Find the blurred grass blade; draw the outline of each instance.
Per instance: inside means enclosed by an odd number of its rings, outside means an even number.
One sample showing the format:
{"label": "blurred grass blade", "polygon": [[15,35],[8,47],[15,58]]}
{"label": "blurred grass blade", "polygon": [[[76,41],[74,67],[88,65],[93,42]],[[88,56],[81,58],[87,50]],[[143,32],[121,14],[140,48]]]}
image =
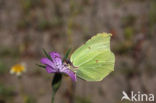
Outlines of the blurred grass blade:
{"label": "blurred grass blade", "polygon": [[35,64],[38,66],[42,68],[46,68],[46,66],[39,64]]}
{"label": "blurred grass blade", "polygon": [[62,61],[63,62],[67,59],[71,50],[71,48],[69,49],[68,50],[65,55]]}
{"label": "blurred grass blade", "polygon": [[53,89],[52,94],[52,99],[51,103],[55,103],[54,102],[55,95],[58,89],[60,88],[62,79],[62,74],[58,73],[57,72],[54,76],[53,80],[52,81],[52,91]]}
{"label": "blurred grass blade", "polygon": [[47,53],[45,49],[43,49],[43,52],[46,57],[51,60],[52,60],[51,56]]}

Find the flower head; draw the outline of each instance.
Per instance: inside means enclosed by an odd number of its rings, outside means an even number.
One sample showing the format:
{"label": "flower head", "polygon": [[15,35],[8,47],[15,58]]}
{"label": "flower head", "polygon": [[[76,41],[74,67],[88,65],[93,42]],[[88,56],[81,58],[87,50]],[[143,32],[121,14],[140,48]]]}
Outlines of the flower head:
{"label": "flower head", "polygon": [[76,81],[76,75],[70,68],[69,70],[69,66],[67,64],[63,63],[62,64],[62,60],[60,54],[55,52],[51,52],[50,54],[49,52],[49,55],[51,59],[47,58],[43,58],[39,61],[47,66],[45,67],[47,68],[45,68],[48,73],[64,73],[71,77],[72,80],[75,81]]}
{"label": "flower head", "polygon": [[15,65],[11,67],[10,72],[12,74],[17,74],[15,75],[19,76],[23,73],[21,72],[25,72],[26,70],[25,66],[22,62],[21,64],[15,64]]}

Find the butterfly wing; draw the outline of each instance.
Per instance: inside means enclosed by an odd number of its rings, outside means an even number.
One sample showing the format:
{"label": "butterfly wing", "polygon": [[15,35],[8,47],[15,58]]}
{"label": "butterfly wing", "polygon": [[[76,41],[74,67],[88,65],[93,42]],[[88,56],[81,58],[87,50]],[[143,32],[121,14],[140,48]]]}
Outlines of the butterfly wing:
{"label": "butterfly wing", "polygon": [[100,33],[94,36],[90,39],[83,45],[76,50],[71,56],[71,62],[72,62],[74,66],[78,67],[77,72],[76,71],[77,76],[85,80],[90,81],[100,81],[111,72],[114,70],[114,66],[115,58],[113,53],[111,52],[110,47],[110,40],[111,34],[104,33]]}

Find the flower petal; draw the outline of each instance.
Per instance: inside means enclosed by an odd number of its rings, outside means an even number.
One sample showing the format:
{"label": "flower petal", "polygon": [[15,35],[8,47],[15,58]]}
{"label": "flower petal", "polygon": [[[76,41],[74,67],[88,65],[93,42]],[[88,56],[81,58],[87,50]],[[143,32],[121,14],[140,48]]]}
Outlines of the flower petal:
{"label": "flower petal", "polygon": [[57,71],[53,68],[49,66],[46,66],[46,71],[49,73],[56,73]]}
{"label": "flower petal", "polygon": [[56,52],[50,52],[50,56],[53,58],[57,57],[60,58],[61,58],[60,54]]}
{"label": "flower petal", "polygon": [[53,68],[55,68],[55,66],[53,62],[47,58],[42,58],[40,61],[40,62]]}
{"label": "flower petal", "polygon": [[61,71],[71,77],[72,80],[75,81],[77,80],[76,75],[73,71],[69,69],[64,69],[66,70]]}
{"label": "flower petal", "polygon": [[60,54],[56,52],[51,52],[50,55],[53,61],[56,65],[62,65],[62,60]]}

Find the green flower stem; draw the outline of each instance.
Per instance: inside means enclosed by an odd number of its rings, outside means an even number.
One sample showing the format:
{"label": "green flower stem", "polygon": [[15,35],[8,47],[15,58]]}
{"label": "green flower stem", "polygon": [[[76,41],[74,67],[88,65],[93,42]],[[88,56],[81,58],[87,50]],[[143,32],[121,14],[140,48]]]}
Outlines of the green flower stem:
{"label": "green flower stem", "polygon": [[60,88],[62,79],[62,74],[58,73],[57,72],[54,76],[53,80],[52,81],[52,94],[51,103],[54,103],[55,95],[58,89]]}
{"label": "green flower stem", "polygon": [[22,76],[17,76],[18,81],[19,85],[19,93],[22,97],[23,101],[25,96],[23,85],[22,82]]}
{"label": "green flower stem", "polygon": [[52,92],[52,94],[51,103],[54,103],[55,95],[56,94]]}

